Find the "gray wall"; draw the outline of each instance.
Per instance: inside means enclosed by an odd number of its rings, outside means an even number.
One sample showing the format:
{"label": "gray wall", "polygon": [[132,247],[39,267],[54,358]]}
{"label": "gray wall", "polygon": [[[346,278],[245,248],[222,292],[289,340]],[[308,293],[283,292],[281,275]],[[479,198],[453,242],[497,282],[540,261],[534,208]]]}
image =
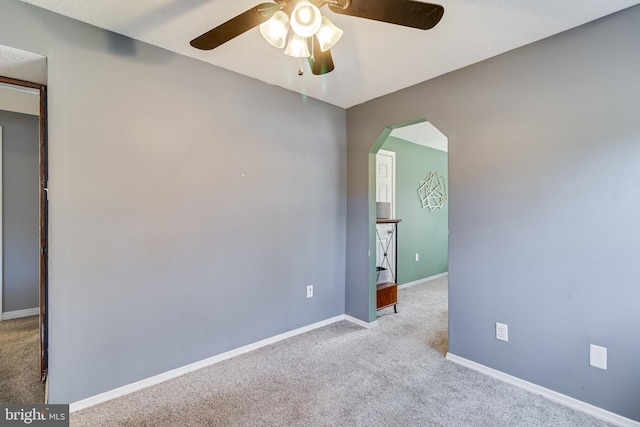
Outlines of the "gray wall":
{"label": "gray wall", "polygon": [[[49,394],[51,403],[72,402],[272,336],[344,313],[346,198],[345,110],[191,59],[91,27],[14,0],[0,2],[0,44],[48,56],[49,160],[50,196],[50,375]],[[314,284],[314,298],[306,299],[306,285]]]}
{"label": "gray wall", "polygon": [[[640,126],[637,113],[640,96],[640,7],[635,7],[590,24],[347,110],[348,194],[347,251],[355,262],[347,264],[347,310],[367,320],[367,307],[360,295],[369,291],[366,259],[369,242],[367,225],[361,219],[368,217],[368,153],[386,126],[425,117],[449,138],[450,263],[449,268],[449,352],[628,417],[640,421],[640,334],[639,288],[640,219]],[[588,365],[589,343],[608,347],[609,367],[605,372]],[[495,340],[495,321],[509,324],[509,343]]]}
{"label": "gray wall", "polygon": [[3,231],[2,235],[3,253],[3,312],[8,312],[39,307],[39,132],[39,117],[0,110],[0,126],[3,134],[2,165]]}

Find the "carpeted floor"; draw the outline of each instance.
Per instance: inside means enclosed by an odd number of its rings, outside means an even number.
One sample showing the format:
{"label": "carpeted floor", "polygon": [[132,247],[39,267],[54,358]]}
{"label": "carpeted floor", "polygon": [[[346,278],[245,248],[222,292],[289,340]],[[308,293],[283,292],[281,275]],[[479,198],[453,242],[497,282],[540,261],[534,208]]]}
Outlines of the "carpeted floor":
{"label": "carpeted floor", "polygon": [[29,404],[44,403],[44,385],[40,380],[40,361],[39,357],[40,349],[38,328],[39,324],[38,315],[24,318],[0,321],[0,403],[7,404]]}
{"label": "carpeted floor", "polygon": [[194,372],[109,402],[72,414],[72,426],[397,426],[578,426],[583,427],[608,426],[604,422],[445,360],[447,345],[447,277],[399,291],[399,313],[394,315],[392,307],[379,312],[379,328],[364,329],[345,320]]}

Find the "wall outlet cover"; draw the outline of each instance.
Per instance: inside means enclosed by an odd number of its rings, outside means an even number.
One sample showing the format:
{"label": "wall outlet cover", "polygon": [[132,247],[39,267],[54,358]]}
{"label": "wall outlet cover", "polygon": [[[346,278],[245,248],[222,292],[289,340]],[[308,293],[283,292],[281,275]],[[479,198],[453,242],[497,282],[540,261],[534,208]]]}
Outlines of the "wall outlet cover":
{"label": "wall outlet cover", "polygon": [[601,369],[607,370],[607,348],[591,344],[590,347],[590,366]]}
{"label": "wall outlet cover", "polygon": [[509,325],[496,322],[496,339],[508,342],[508,326]]}

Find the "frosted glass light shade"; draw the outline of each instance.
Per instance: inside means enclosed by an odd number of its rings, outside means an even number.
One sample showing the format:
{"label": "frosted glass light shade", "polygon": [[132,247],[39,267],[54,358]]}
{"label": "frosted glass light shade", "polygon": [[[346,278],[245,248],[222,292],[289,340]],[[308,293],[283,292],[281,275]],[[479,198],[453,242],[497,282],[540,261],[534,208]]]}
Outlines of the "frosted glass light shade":
{"label": "frosted glass light shade", "polygon": [[289,38],[288,43],[284,53],[287,55],[295,57],[309,57],[310,55],[307,40],[306,38],[300,36],[294,32],[289,32]]}
{"label": "frosted glass light shade", "polygon": [[326,16],[323,16],[321,22],[321,26],[316,34],[322,53],[328,50],[336,44],[343,34],[343,30],[337,27],[332,23],[329,20]]}
{"label": "frosted glass light shade", "polygon": [[320,11],[315,5],[306,0],[302,0],[297,3],[292,12],[290,22],[291,27],[296,34],[302,37],[309,37],[315,34],[321,26],[322,18]]}
{"label": "frosted glass light shade", "polygon": [[287,34],[290,28],[289,17],[282,11],[277,11],[271,18],[262,24],[261,24],[259,28],[262,35],[270,44],[278,48],[282,48],[286,45]]}

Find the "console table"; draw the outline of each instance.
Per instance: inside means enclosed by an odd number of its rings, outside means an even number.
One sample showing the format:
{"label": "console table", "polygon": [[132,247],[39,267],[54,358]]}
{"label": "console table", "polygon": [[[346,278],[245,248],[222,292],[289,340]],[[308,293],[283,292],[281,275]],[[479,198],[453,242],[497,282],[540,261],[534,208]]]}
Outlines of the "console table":
{"label": "console table", "polygon": [[[394,266],[397,271],[397,226],[401,219],[377,219],[377,224],[393,224],[389,234],[386,246],[385,246],[376,226],[376,230],[377,238],[381,248],[383,249],[383,257],[381,261],[381,265],[377,267],[377,276],[379,276],[380,272],[385,270],[385,262],[389,269],[392,281],[381,283],[376,285],[376,309],[379,310],[393,305],[395,314],[397,311],[397,277],[396,273],[391,267],[388,256],[388,251],[392,242],[394,242],[394,249],[395,258]],[[396,237],[394,241],[394,236]]]}

